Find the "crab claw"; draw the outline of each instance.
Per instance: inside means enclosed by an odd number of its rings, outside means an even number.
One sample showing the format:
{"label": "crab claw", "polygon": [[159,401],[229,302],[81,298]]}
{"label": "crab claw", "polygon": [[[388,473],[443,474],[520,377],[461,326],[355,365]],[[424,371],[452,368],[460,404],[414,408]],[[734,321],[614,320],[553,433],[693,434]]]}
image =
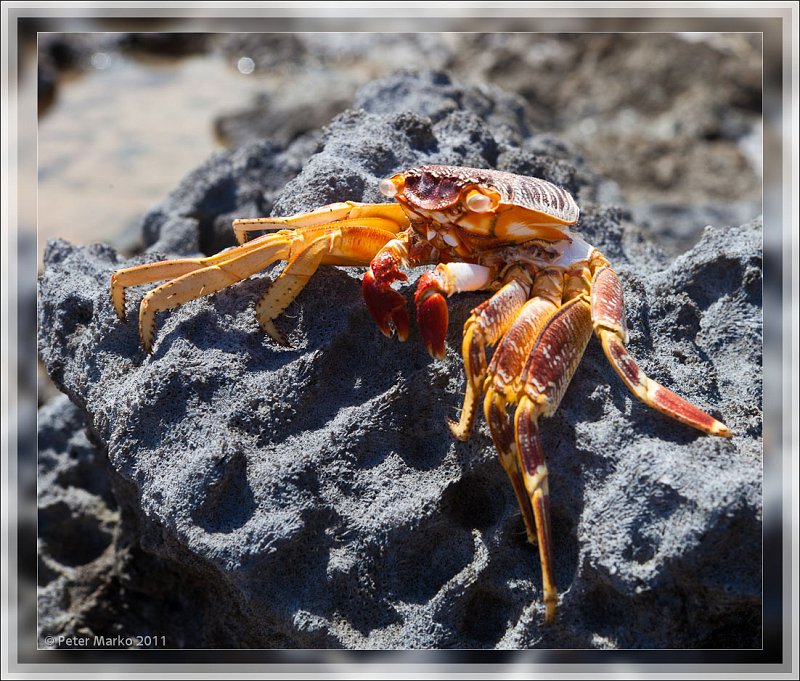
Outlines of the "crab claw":
{"label": "crab claw", "polygon": [[391,284],[395,281],[404,281],[408,278],[397,266],[395,258],[388,252],[379,255],[374,259],[364,276],[362,283],[362,289],[364,298],[370,313],[383,334],[390,338],[396,331],[399,340],[404,341],[408,338],[409,330],[409,321],[407,312],[405,308],[406,301],[403,296],[391,288]]}
{"label": "crab claw", "polygon": [[437,359],[445,359],[445,339],[448,323],[448,310],[445,298],[442,294],[443,288],[438,277],[442,275],[439,270],[426,273],[420,278],[415,297],[417,309],[417,320],[425,346],[430,355]]}

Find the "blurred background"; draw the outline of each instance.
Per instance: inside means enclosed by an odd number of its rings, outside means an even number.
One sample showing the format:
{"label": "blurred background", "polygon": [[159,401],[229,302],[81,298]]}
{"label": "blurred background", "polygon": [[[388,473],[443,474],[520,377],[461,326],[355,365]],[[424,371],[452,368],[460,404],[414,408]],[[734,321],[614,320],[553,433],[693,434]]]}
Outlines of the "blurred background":
{"label": "blurred background", "polygon": [[398,69],[440,69],[469,84],[491,84],[524,97],[534,129],[557,136],[575,147],[596,170],[619,185],[636,221],[647,223],[670,255],[690,248],[706,224],[741,224],[761,213],[762,144],[761,34],[754,33],[538,33],[290,33],[250,34],[164,33],[40,33],[38,37],[38,216],[39,254],[48,238],[59,237],[80,243],[102,240],[128,251],[135,249],[141,217],[216,149],[233,147],[256,138],[268,138],[281,145],[321,127],[350,105],[360,85]]}
{"label": "blurred background", "polygon": [[[359,86],[398,69],[437,68],[464,82],[490,84],[518,94],[525,100],[532,125],[541,133],[558,137],[581,153],[598,172],[617,183],[634,220],[649,226],[658,244],[671,256],[689,249],[699,238],[705,225],[741,224],[762,213],[762,182],[777,175],[762,165],[763,154],[780,148],[781,43],[763,40],[759,21],[750,21],[746,32],[734,20],[714,22],[712,31],[701,21],[677,31],[662,20],[636,19],[624,24],[624,33],[612,29],[621,22],[577,19],[524,24],[525,34],[518,20],[497,20],[475,33],[475,21],[427,22],[426,33],[384,33],[386,20],[360,33],[319,33],[313,20],[273,21],[274,33],[262,23],[249,24],[264,33],[216,33],[230,28],[205,19],[117,21],[28,19],[19,34],[19,229],[20,267],[39,268],[46,239],[58,237],[77,243],[107,242],[128,255],[139,251],[142,218],[214,151],[264,137],[282,146],[303,135],[316,135],[333,116],[349,107]],[[35,408],[52,397],[49,387],[20,362],[20,410],[35,420]],[[35,507],[20,519],[29,529],[20,545],[20,556],[35,554]],[[27,476],[22,462],[20,495],[35,499],[35,477]],[[35,328],[21,311],[20,338],[35,338]],[[20,433],[20,452],[35,452],[35,443]],[[767,198],[781,198],[776,184],[767,184]],[[391,30],[412,30],[413,25],[399,21]],[[35,126],[23,112],[37,112]]]}

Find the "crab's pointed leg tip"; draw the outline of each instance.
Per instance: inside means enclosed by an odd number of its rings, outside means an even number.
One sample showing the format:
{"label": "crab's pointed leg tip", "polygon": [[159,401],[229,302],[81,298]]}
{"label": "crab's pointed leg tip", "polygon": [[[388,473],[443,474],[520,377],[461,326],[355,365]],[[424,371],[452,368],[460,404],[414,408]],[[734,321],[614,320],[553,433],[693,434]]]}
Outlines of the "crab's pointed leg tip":
{"label": "crab's pointed leg tip", "polygon": [[263,331],[278,345],[285,347],[289,347],[290,345],[285,335],[279,330],[271,319],[259,319]]}
{"label": "crab's pointed leg tip", "polygon": [[124,303],[121,308],[115,300],[113,305],[116,317],[121,322],[126,322],[126,317],[124,307]]}
{"label": "crab's pointed leg tip", "polygon": [[139,339],[140,337],[140,344],[142,348],[147,355],[151,355],[153,351],[154,338],[153,334],[143,333],[140,328]]}
{"label": "crab's pointed leg tip", "polygon": [[734,432],[731,430],[724,424],[718,421],[716,421],[712,426],[710,432],[713,435],[726,438],[730,438],[734,437]]}
{"label": "crab's pointed leg tip", "polygon": [[464,442],[468,440],[470,436],[470,431],[462,427],[461,423],[452,419],[448,419],[448,427],[453,437],[458,440]]}

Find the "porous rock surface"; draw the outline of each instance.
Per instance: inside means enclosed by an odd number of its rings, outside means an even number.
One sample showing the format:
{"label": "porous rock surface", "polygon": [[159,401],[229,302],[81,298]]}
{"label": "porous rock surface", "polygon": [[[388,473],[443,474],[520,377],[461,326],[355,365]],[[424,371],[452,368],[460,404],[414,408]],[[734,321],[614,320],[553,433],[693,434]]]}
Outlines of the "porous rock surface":
{"label": "porous rock surface", "polygon": [[[172,645],[387,648],[666,647],[759,647],[761,634],[761,221],[732,228],[710,227],[694,249],[670,263],[609,201],[616,196],[566,145],[530,130],[522,101],[498,90],[461,86],[441,74],[403,74],[372,83],[322,132],[280,147],[265,141],[217,155],[193,174],[143,224],[150,253],[126,262],[107,246],[76,247],[60,240],[48,244],[39,297],[40,353],[50,375],[80,411],[114,481],[114,502],[130,520],[119,540],[183,576],[171,584],[195,631]],[[731,441],[703,436],[650,410],[629,395],[593,339],[557,414],[541,426],[550,474],[555,566],[560,602],[556,624],[544,626],[538,551],[527,543],[517,503],[481,418],[469,443],[455,442],[446,426],[463,396],[460,329],[481,293],[451,298],[447,356],[443,363],[429,359],[414,328],[407,344],[384,338],[375,328],[360,297],[361,268],[322,268],[279,322],[292,347],[277,347],[259,329],[252,306],[276,274],[278,265],[215,295],[159,315],[154,353],[148,356],[139,348],[135,319],[142,288],[129,291],[127,323],[117,321],[108,296],[109,275],[122,266],[227,246],[222,227],[233,215],[287,214],[339,200],[381,201],[376,182],[398,170],[426,162],[490,167],[543,177],[569,188],[583,208],[579,231],[612,260],[625,286],[631,352],[649,374],[724,420],[737,435]],[[410,299],[422,268],[399,289]]]}

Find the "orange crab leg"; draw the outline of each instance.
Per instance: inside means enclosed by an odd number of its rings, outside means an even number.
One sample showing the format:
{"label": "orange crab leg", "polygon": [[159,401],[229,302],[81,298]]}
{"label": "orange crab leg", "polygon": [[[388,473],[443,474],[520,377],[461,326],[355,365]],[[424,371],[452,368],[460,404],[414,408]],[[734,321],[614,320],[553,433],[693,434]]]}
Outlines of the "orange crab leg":
{"label": "orange crab leg", "polygon": [[464,441],[469,438],[474,422],[476,411],[476,403],[480,395],[487,374],[486,347],[494,345],[506,332],[518,315],[528,296],[530,287],[526,282],[513,278],[491,297],[472,310],[471,314],[464,326],[462,348],[462,353],[466,377],[466,392],[459,421],[450,421],[449,426],[452,433],[457,439]]}
{"label": "orange crab leg", "polygon": [[325,205],[312,211],[289,216],[274,217],[242,218],[233,221],[233,229],[238,244],[244,244],[247,240],[247,232],[257,231],[318,226],[347,219],[364,218],[381,218],[385,224],[382,228],[397,232],[408,227],[407,219],[400,205],[396,203],[376,204],[348,201]]}
{"label": "orange crab leg", "polygon": [[[256,304],[256,314],[261,327],[279,344],[288,345],[284,336],[273,323],[302,290],[321,264],[356,265],[365,265],[394,235],[390,232],[379,228],[362,226],[373,221],[382,226],[384,221],[373,218],[359,218],[340,221],[335,229],[325,226],[325,231],[314,238],[308,246],[303,243],[293,244],[288,264]],[[319,228],[307,231],[314,235],[318,233]]]}
{"label": "orange crab leg", "polygon": [[260,325],[264,331],[280,345],[287,346],[289,342],[280,330],[275,326],[274,321],[300,292],[319,266],[325,253],[329,250],[329,245],[324,238],[319,238],[287,264],[279,276],[269,287],[256,304],[256,315]]}
{"label": "orange crab leg", "polygon": [[[269,234],[210,258],[168,261],[122,270],[112,276],[112,297],[116,307],[120,305],[124,314],[124,286],[167,278],[181,271],[190,270],[147,293],[139,308],[139,329],[142,346],[149,353],[152,349],[156,312],[176,307],[190,300],[211,294],[243,279],[279,260],[299,261],[296,267],[288,268],[286,282],[281,283],[270,296],[269,290],[259,303],[258,318],[263,328],[279,342],[283,338],[271,322],[300,291],[320,263],[366,265],[375,253],[395,235],[396,224],[378,217],[366,218],[362,217]],[[304,259],[303,254],[310,249],[311,253]]]}
{"label": "orange crab leg", "polygon": [[[236,238],[240,246],[227,249],[213,256],[201,258],[186,258],[155,262],[122,269],[113,274],[111,280],[111,296],[116,313],[121,320],[125,320],[125,288],[178,277],[214,265],[221,265],[246,253],[261,249],[267,243],[274,245],[282,240],[291,238],[311,227],[328,227],[332,225],[343,227],[350,225],[369,226],[395,233],[407,227],[407,220],[400,206],[396,204],[377,204],[359,203],[350,201],[326,205],[313,211],[285,217],[253,218],[234,220],[233,227]],[[251,230],[282,229],[278,234],[263,235],[247,243],[246,234]],[[331,262],[330,264],[355,264],[344,258],[341,262]],[[356,264],[363,264],[364,257],[360,253]]]}
{"label": "orange crab leg", "polygon": [[125,320],[125,289],[129,287],[173,278],[214,265],[219,265],[246,253],[262,249],[265,245],[265,240],[271,239],[270,243],[274,244],[276,235],[266,235],[250,242],[243,247],[227,249],[211,257],[178,259],[148,263],[119,270],[111,276],[111,296],[113,305],[118,316],[121,320]]}
{"label": "orange crab leg", "polygon": [[606,356],[618,375],[637,398],[649,406],[679,421],[709,434],[725,437],[732,437],[733,433],[727,426],[650,378],[640,369],[625,347],[628,337],[624,316],[623,294],[618,275],[609,267],[602,267],[594,273],[592,289],[592,315],[595,332],[601,342]]}
{"label": "orange crab leg", "polygon": [[522,390],[521,377],[525,363],[540,331],[546,322],[559,308],[547,298],[536,297],[526,303],[495,351],[487,372],[484,412],[501,464],[512,483],[525,524],[528,540],[533,544],[537,543],[535,520],[519,464],[513,428],[507,415],[507,403],[515,404]]}
{"label": "orange crab leg", "polygon": [[289,258],[290,242],[284,235],[275,234],[278,239],[262,241],[261,247],[245,253],[240,253],[218,263],[188,273],[171,280],[152,290],[145,295],[140,305],[139,314],[139,332],[142,345],[146,352],[151,353],[155,328],[155,312],[171,309],[196,298],[209,295],[243,279],[277,260]]}
{"label": "orange crab leg", "polygon": [[[244,218],[233,221],[233,231],[240,248],[230,248],[207,258],[184,258],[148,263],[120,270],[111,276],[111,298],[118,317],[125,320],[125,288],[170,279],[213,265],[218,265],[254,249],[260,249],[266,239],[275,244],[277,235],[266,234],[245,244],[248,232],[279,229],[284,230],[284,237],[309,227],[325,227],[335,223],[341,226],[347,226],[346,220],[360,218],[355,224],[367,226],[371,224],[380,229],[396,233],[408,227],[408,221],[401,207],[395,203],[359,203],[355,201],[346,201],[339,203],[332,203],[312,211],[286,217]],[[346,261],[340,263],[330,263],[348,265],[353,263]],[[360,256],[358,264],[363,264]]]}
{"label": "orange crab leg", "polygon": [[538,417],[552,415],[557,408],[579,363],[592,332],[590,303],[584,295],[569,301],[551,317],[540,331],[522,374],[524,392],[515,415],[515,437],[518,453],[518,459],[528,497],[534,513],[540,557],[546,613],[545,622],[552,622],[555,616],[557,596],[553,565],[549,507],[548,473],[538,429]]}
{"label": "orange crab leg", "polygon": [[272,242],[266,237],[261,247],[197,271],[189,273],[166,283],[149,292],[144,298],[140,307],[140,334],[144,350],[151,352],[154,327],[154,316],[157,311],[173,308],[190,300],[213,293],[253,274],[277,260],[289,260],[290,264],[261,299],[257,308],[257,315],[262,328],[280,343],[286,341],[272,322],[299,293],[322,261],[328,260],[337,264],[365,265],[377,250],[395,235],[391,232],[373,227],[359,226],[370,220],[363,218],[356,220],[345,220],[336,223],[304,228],[290,232],[280,232],[269,236],[278,237]]}

